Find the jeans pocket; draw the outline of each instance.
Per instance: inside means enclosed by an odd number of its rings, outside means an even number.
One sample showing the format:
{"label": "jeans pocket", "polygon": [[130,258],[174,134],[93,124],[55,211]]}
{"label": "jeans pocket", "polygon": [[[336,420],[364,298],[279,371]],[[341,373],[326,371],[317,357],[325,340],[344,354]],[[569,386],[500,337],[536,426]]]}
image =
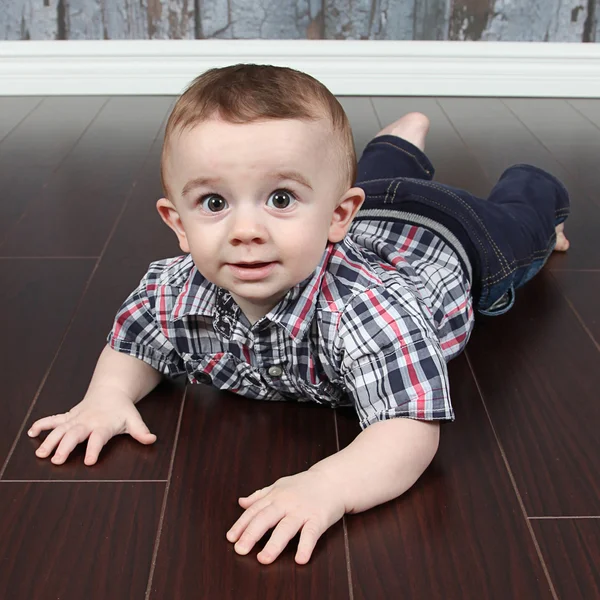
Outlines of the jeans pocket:
{"label": "jeans pocket", "polygon": [[489,306],[484,309],[478,308],[479,313],[486,316],[498,316],[506,313],[513,307],[516,296],[514,286],[511,284],[507,291]]}

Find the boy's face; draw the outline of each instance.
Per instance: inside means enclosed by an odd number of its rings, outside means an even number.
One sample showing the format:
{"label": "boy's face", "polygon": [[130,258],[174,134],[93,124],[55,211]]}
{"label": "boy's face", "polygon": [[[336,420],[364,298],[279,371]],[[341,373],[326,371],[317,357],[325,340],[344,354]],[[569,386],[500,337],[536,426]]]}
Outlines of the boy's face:
{"label": "boy's face", "polygon": [[211,282],[228,290],[252,323],[270,311],[288,290],[311,275],[320,261],[328,241],[337,242],[343,238],[364,198],[362,189],[342,186],[340,172],[341,160],[333,131],[327,121],[271,120],[235,125],[214,117],[172,137],[165,167],[171,198],[158,200],[157,207],[160,215],[176,233],[183,251],[190,252],[197,268]]}

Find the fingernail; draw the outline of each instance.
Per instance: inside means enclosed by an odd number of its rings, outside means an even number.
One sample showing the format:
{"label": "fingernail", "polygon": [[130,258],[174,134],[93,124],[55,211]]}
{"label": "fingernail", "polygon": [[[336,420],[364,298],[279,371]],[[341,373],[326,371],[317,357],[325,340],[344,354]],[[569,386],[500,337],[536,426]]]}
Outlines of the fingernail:
{"label": "fingernail", "polygon": [[33,432],[34,431],[30,430],[27,432],[30,437],[33,433]]}

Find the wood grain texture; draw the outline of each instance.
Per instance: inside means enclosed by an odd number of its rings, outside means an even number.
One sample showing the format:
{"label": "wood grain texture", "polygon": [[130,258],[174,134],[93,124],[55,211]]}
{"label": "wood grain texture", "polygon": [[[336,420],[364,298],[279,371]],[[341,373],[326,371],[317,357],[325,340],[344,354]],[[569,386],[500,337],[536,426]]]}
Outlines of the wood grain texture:
{"label": "wood grain texture", "polygon": [[2,96],[0,99],[0,144],[9,133],[19,126],[22,121],[42,103],[44,98],[32,96],[23,98],[21,97]]}
{"label": "wood grain texture", "polygon": [[322,0],[213,0],[215,1],[200,3],[199,22],[199,38],[246,39],[319,39],[323,37],[323,23]]}
{"label": "wood grain texture", "polygon": [[262,402],[216,391],[204,385],[196,385],[188,388],[172,479],[176,484],[170,492],[152,585],[150,599],[176,598],[180,600],[196,599],[200,589],[202,598],[208,600],[236,600],[240,598],[259,598],[263,600],[322,598],[336,600],[349,598],[342,522],[335,523],[321,538],[308,565],[297,565],[294,561],[299,536],[295,537],[275,562],[267,566],[261,565],[255,557],[268,538],[268,533],[247,556],[239,556],[224,535],[243,512],[236,500],[273,483],[281,477],[304,471],[323,458],[337,451],[333,410],[328,407],[290,402]]}
{"label": "wood grain texture", "polygon": [[59,5],[63,5],[64,0],[46,0],[42,2],[34,0],[11,0],[3,2],[0,14],[0,39],[7,40],[44,40],[61,39],[59,28],[60,20]]}
{"label": "wood grain texture", "polygon": [[[154,205],[161,194],[159,174],[159,160],[162,136],[158,135],[142,171],[139,183],[120,221],[109,247],[96,271],[54,366],[35,406],[27,425],[43,416],[64,412],[79,402],[84,397],[98,356],[104,347],[117,310],[145,273],[150,261],[179,254],[175,236],[161,221]],[[64,465],[54,466],[46,459],[39,459],[33,454],[47,434],[31,439],[22,433],[3,479],[121,479],[125,480],[166,479],[183,395],[183,381],[173,382],[165,382],[136,406],[151,431],[157,435],[157,442],[150,446],[143,446],[127,435],[114,437],[102,451],[98,464],[87,468],[83,463],[85,444],[78,446]],[[50,303],[48,307],[50,312],[59,309]]]}
{"label": "wood grain texture", "polygon": [[415,2],[414,11],[414,22],[413,39],[418,40],[444,40],[448,39],[451,6],[453,4],[451,0],[422,0]]}
{"label": "wood grain texture", "polygon": [[34,398],[36,391],[52,361],[63,336],[77,306],[84,287],[91,273],[93,266],[93,260],[62,261],[33,259],[13,261],[0,260],[0,302],[4,343],[0,345],[0,387],[2,391],[0,398],[0,472],[13,441]]}
{"label": "wood grain texture", "polygon": [[579,317],[600,349],[600,314],[598,309],[600,304],[600,271],[594,272],[579,272],[563,270],[553,271],[553,275],[559,286],[562,292],[572,304],[574,309]]}
{"label": "wood grain texture", "polygon": [[600,439],[597,434],[597,425],[600,420],[598,350],[576,318],[554,282],[552,275],[543,271],[518,292],[515,306],[501,318],[481,319],[470,340],[467,350],[488,411],[522,497],[528,516],[587,516],[600,514]]}
{"label": "wood grain texture", "polygon": [[493,0],[491,8],[490,19],[486,29],[482,35],[482,40],[497,41],[581,42],[583,38],[589,3],[578,0],[531,0],[518,2],[503,0]]}
{"label": "wood grain texture", "polygon": [[327,8],[325,12],[325,39],[391,39],[404,40],[413,38],[414,5],[412,1],[407,2],[383,0],[332,0],[327,3]]}
{"label": "wood grain texture", "polygon": [[531,523],[559,597],[566,600],[589,600],[600,598],[600,571],[598,567],[600,563],[600,518],[588,519],[532,520]]}
{"label": "wood grain texture", "polygon": [[[541,568],[533,542],[519,506],[466,360],[463,354],[450,364],[450,386],[457,421],[442,426],[440,448],[430,467],[412,489],[399,498],[360,514],[346,516],[355,600],[383,600],[394,598],[444,600],[504,600],[508,598],[551,598],[548,583]],[[338,425],[341,447],[348,445],[359,432],[356,416],[350,411],[338,411]]]}
{"label": "wood grain texture", "polygon": [[64,600],[107,600],[141,600],[144,596],[151,563],[153,543],[157,530],[165,483],[53,483],[0,483],[0,597],[13,600],[46,600],[57,598]]}
{"label": "wood grain texture", "polygon": [[441,109],[435,99],[423,97],[408,97],[404,98],[392,97],[374,97],[373,102],[382,127],[392,123],[406,113],[415,111],[422,112],[427,115],[431,123],[430,129],[425,143],[425,151],[434,166],[435,172],[434,179],[445,184],[466,189],[481,196],[487,195],[492,186],[468,147],[457,133],[453,125]]}
{"label": "wood grain texture", "polygon": [[[600,221],[600,210],[577,178],[558,161],[554,154],[553,147],[542,144],[537,136],[501,100],[493,98],[439,98],[438,102],[469,149],[472,162],[483,170],[489,179],[490,185],[495,182],[506,168],[513,164],[528,163],[545,169],[563,181],[569,192],[572,210],[566,225],[567,234],[575,241],[567,253],[555,253],[547,263],[547,268],[576,269],[600,268],[600,255],[597,242],[598,228]],[[546,106],[544,99],[528,99],[530,114],[543,111]]]}
{"label": "wood grain texture", "polygon": [[8,0],[6,8],[0,13],[0,39],[180,39],[195,38],[254,39],[300,39],[479,40],[579,42],[597,39],[596,5],[573,0],[421,0],[292,0],[207,0],[201,3],[190,0],[43,0]]}
{"label": "wood grain texture", "polygon": [[11,231],[0,248],[0,253],[6,256],[98,256],[119,213],[137,178],[163,118],[171,102],[169,98],[158,96],[141,98],[129,97],[117,97],[109,101],[75,146],[74,150],[55,173],[50,184],[30,202],[25,216]]}
{"label": "wood grain texture", "polygon": [[[336,411],[310,404],[262,403],[216,392],[201,385],[190,387],[184,401],[181,380],[161,386],[137,406],[159,441],[147,448],[123,435],[111,440],[96,469],[83,466],[83,444],[61,468],[34,457],[39,441],[17,434],[49,359],[54,356],[87,278],[80,259],[45,260],[2,258],[0,304],[5,338],[0,445],[15,449],[0,481],[0,597],[15,600],[106,598],[164,598],[353,598],[462,599],[553,598],[531,536],[534,532],[558,599],[586,600],[598,596],[598,520],[529,519],[529,529],[498,445],[498,439],[525,508],[530,515],[598,515],[598,363],[594,334],[596,274],[546,269],[519,293],[515,308],[501,318],[479,320],[467,351],[490,417],[485,412],[464,354],[450,364],[451,390],[458,420],[443,426],[441,448],[430,468],[407,495],[365,513],[347,516],[348,552],[344,547],[344,527],[341,521],[324,535],[310,564],[300,567],[293,562],[297,537],[277,562],[265,568],[256,561],[257,548],[247,556],[238,556],[224,534],[242,512],[236,499],[337,451],[335,425],[342,446],[360,432],[353,410]],[[154,206],[160,191],[158,165],[164,120],[172,99],[151,120],[142,98],[124,114],[142,113],[152,132],[142,135],[135,124],[127,147],[139,167],[136,183],[80,305],[27,424],[40,416],[67,408],[81,398],[118,306],[139,280],[150,261],[180,253],[174,236],[159,219]],[[362,99],[344,99],[358,140],[366,141],[382,126],[410,110],[423,110],[433,118],[427,149],[436,164],[438,178],[470,189],[483,188],[509,163],[522,160],[570,174],[502,102],[485,99],[376,99],[377,114]],[[110,167],[115,138],[97,128],[63,177],[78,184],[63,191],[92,212],[98,196],[83,193],[77,173],[87,173],[91,188],[97,183],[94,156]],[[33,138],[40,148],[67,149],[50,125],[14,140],[29,118],[20,123],[0,119],[11,132],[6,138],[31,177],[61,162],[31,145],[30,156],[23,145]],[[571,228],[574,253],[583,244],[591,264],[599,260],[596,207],[578,187],[575,203],[589,230]],[[22,239],[24,245],[45,233],[42,222]],[[104,178],[127,181],[117,166],[103,171]],[[572,302],[592,336],[583,329],[565,298]],[[89,222],[81,228],[92,237],[98,234]],[[582,268],[583,255],[568,268]],[[161,510],[165,501],[164,526],[160,528]],[[4,203],[20,201],[5,194]]]}
{"label": "wood grain texture", "polygon": [[[4,138],[0,144],[0,185],[5,201],[0,202],[0,256],[5,253],[2,245],[10,231],[32,205],[43,197],[45,187],[49,183],[58,167],[72,151],[77,142],[108,100],[102,97],[46,98],[27,114],[24,119],[17,121],[19,112],[4,104],[7,110],[5,119],[14,114],[14,125]],[[23,101],[23,106],[29,106],[27,100],[15,97],[15,101]]]}
{"label": "wood grain texture", "polygon": [[383,128],[380,125],[372,103],[371,99],[367,97],[342,97],[339,100],[350,121],[353,125],[352,129],[353,137],[357,159],[359,158],[368,142]]}
{"label": "wood grain texture", "polygon": [[502,100],[506,105],[540,141],[552,154],[556,159],[584,189],[595,203],[600,207],[600,198],[598,191],[600,180],[596,158],[600,150],[600,111],[589,112],[589,117],[582,111],[576,109],[577,103],[571,104],[563,99],[540,99],[535,105],[522,99],[515,98]]}

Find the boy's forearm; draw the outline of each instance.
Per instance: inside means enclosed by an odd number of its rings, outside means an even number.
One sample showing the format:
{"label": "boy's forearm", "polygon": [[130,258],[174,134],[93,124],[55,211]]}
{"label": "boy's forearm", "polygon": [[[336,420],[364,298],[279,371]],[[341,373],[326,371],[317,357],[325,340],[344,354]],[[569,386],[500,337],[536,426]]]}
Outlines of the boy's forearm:
{"label": "boy's forearm", "polygon": [[118,390],[136,403],[144,397],[157,386],[162,377],[161,373],[146,363],[132,356],[114,350],[107,345],[102,352],[99,358],[93,375],[87,393],[101,389]]}
{"label": "boy's forearm", "polygon": [[406,418],[396,418],[390,420],[374,423],[361,432],[351,444],[339,452],[314,465],[310,470],[319,470],[338,483],[340,492],[345,497],[346,513],[357,513],[398,497],[412,486],[430,463],[437,451],[439,440],[439,422],[418,421]]}

